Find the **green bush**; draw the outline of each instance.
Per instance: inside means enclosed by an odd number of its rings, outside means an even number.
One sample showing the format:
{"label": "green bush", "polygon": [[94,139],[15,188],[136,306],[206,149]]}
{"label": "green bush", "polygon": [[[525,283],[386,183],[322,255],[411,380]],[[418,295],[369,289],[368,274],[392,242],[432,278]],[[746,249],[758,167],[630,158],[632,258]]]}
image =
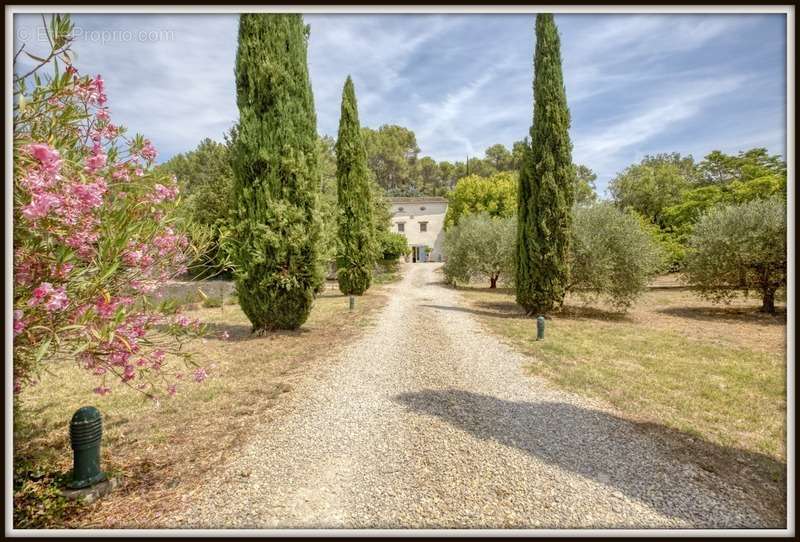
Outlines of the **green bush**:
{"label": "green bush", "polygon": [[698,289],[703,296],[717,302],[728,301],[742,290],[747,294],[751,290],[759,291],[762,299],[762,310],[769,313],[775,313],[775,293],[786,286],[787,266],[787,226],[785,201],[780,195],[768,199],[751,201],[743,204],[716,207],[704,214],[694,228],[690,238],[685,271],[685,279]]}
{"label": "green bush", "polygon": [[572,241],[570,255],[570,278],[568,290],[588,299],[604,296],[612,305],[622,309],[628,308],[645,289],[653,276],[659,272],[663,264],[663,252],[634,214],[625,212],[606,202],[586,207],[576,207],[574,212]]}
{"label": "green bush", "polygon": [[410,253],[411,249],[405,236],[399,233],[384,231],[379,234],[378,240],[379,250],[382,261],[393,261]]}
{"label": "green bush", "polygon": [[444,251],[447,258],[443,271],[448,282],[455,285],[459,282],[468,284],[472,279],[488,280],[491,288],[495,288],[500,278],[510,279],[513,275],[513,265],[514,245],[516,234],[516,221],[514,217],[506,218],[492,217],[485,213],[463,215],[456,226],[450,228],[445,234]]}

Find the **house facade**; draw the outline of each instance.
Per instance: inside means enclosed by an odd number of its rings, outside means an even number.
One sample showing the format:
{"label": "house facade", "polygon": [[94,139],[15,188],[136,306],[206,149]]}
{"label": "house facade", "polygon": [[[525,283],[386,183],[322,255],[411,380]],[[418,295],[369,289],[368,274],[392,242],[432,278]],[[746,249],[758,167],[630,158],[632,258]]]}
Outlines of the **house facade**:
{"label": "house facade", "polygon": [[412,252],[407,259],[411,262],[439,262],[444,261],[443,249],[444,241],[444,221],[447,208],[447,199],[442,197],[394,197],[389,199],[392,225],[391,231],[403,234],[407,239]]}

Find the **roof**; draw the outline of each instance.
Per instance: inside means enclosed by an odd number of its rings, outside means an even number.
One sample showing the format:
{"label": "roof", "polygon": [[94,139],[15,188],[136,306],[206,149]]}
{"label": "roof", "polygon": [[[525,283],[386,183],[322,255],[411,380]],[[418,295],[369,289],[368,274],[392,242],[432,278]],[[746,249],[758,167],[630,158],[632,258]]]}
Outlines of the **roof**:
{"label": "roof", "polygon": [[441,197],[390,197],[385,199],[390,203],[396,203],[398,204],[403,203],[407,204],[426,203],[448,203],[447,198]]}

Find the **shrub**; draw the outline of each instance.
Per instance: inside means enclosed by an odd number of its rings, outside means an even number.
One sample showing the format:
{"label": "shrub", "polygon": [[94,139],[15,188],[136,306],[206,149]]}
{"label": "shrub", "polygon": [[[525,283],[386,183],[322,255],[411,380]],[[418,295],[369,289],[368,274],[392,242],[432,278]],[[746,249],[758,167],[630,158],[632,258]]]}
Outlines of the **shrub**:
{"label": "shrub", "polygon": [[378,238],[379,251],[381,254],[381,259],[385,261],[393,261],[409,254],[411,249],[408,244],[407,239],[404,235],[395,232],[381,231]]}
{"label": "shrub", "polygon": [[[176,391],[174,373],[164,368],[167,353],[187,357],[180,348],[188,329],[200,332],[203,327],[180,314],[168,316],[164,306],[155,306],[147,296],[185,268],[187,241],[174,217],[178,190],[175,181],[152,171],[157,150],[141,135],[126,138],[124,129],[111,122],[102,76],[81,76],[71,62],[69,51],[71,23],[68,17],[53,16],[49,29],[52,51],[28,76],[15,76],[14,93],[18,105],[14,112],[13,141],[14,163],[13,207],[14,231],[13,352],[15,392],[34,379],[51,361],[74,360],[101,381],[94,391],[102,395],[110,391],[113,382],[127,384],[152,397]],[[42,81],[37,71],[52,64],[54,75]],[[196,380],[203,380],[206,371],[197,367]],[[63,73],[54,58],[67,64]],[[27,88],[29,79],[35,80],[32,90]]]}
{"label": "shrub", "polygon": [[786,205],[781,195],[767,199],[751,201],[743,204],[716,207],[704,214],[694,228],[690,238],[685,271],[686,280],[700,290],[701,295],[716,302],[727,302],[741,289],[747,294],[751,290],[757,290],[762,298],[762,310],[769,313],[775,313],[775,295],[778,289],[786,286],[787,252]]}
{"label": "shrub", "polygon": [[485,279],[490,281],[490,288],[496,288],[498,280],[502,277],[511,278],[513,271],[513,258],[516,227],[514,218],[494,218],[484,213],[463,216],[458,224],[445,233],[444,251],[447,259],[443,269],[446,279],[452,284],[469,282],[476,279]]}
{"label": "shrub", "polygon": [[610,204],[603,203],[585,207],[575,208],[573,238],[570,257],[570,280],[568,289],[586,298],[604,296],[613,306],[626,309],[643,292],[651,278],[658,272],[663,264],[663,253],[648,232],[643,227],[635,215],[622,211]]}

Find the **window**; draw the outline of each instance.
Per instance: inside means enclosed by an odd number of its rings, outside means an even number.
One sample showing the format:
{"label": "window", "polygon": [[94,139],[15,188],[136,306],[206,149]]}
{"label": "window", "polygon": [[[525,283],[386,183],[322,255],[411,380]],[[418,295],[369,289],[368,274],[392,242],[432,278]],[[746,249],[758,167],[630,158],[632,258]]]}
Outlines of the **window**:
{"label": "window", "polygon": [[397,222],[397,231],[400,232],[404,232],[404,224],[403,222],[399,222],[398,224]]}
{"label": "window", "polygon": [[426,209],[426,207],[422,206],[420,207],[420,211],[425,211]]}
{"label": "window", "polygon": [[426,232],[427,230],[427,222],[420,222],[419,224],[420,228],[420,232]]}

